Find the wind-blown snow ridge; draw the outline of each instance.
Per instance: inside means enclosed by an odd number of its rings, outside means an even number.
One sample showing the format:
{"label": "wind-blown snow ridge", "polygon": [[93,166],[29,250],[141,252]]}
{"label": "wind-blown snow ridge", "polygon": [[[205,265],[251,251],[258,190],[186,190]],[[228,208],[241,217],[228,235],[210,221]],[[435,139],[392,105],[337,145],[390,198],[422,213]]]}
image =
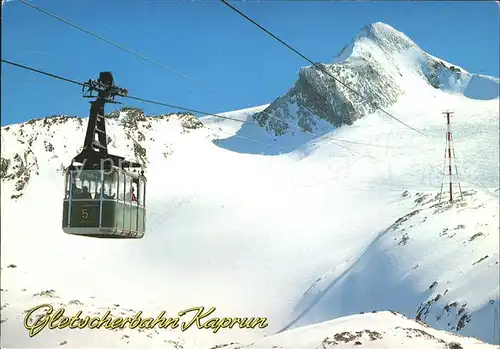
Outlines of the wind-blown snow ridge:
{"label": "wind-blown snow ridge", "polygon": [[236,344],[223,347],[227,349],[270,349],[274,348],[289,349],[311,349],[322,348],[326,349],[343,348],[359,348],[382,349],[404,348],[449,349],[492,348],[496,347],[483,343],[473,338],[463,337],[430,328],[424,324],[416,322],[400,314],[390,311],[384,311],[350,316],[300,328],[275,335],[259,340],[249,345]]}

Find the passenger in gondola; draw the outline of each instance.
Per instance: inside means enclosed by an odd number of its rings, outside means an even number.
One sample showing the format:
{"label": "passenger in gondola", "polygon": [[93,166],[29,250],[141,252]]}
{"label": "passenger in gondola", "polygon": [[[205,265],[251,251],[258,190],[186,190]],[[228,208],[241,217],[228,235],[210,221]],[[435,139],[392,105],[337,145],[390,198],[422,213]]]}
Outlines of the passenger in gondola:
{"label": "passenger in gondola", "polygon": [[83,199],[92,199],[92,197],[89,191],[87,186],[83,186],[83,190],[80,196]]}
{"label": "passenger in gondola", "polygon": [[[103,188],[101,188],[102,195],[103,199],[113,199],[115,198],[115,194],[111,195],[109,195],[105,193],[105,189]],[[95,197],[98,199],[100,198],[100,194],[97,195],[99,196]]]}
{"label": "passenger in gondola", "polygon": [[137,198],[134,192],[135,192],[135,188],[133,187],[132,186],[131,201],[133,202],[137,202]]}

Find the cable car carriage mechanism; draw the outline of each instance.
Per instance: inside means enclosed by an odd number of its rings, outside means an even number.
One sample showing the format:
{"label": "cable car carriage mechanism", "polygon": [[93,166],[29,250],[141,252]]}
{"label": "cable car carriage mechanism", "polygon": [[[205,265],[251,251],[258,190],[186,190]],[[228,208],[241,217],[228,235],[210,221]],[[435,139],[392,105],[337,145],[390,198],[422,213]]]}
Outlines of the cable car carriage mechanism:
{"label": "cable car carriage mechanism", "polygon": [[[108,153],[104,107],[106,103],[115,103],[114,96],[127,96],[128,90],[114,86],[112,72],[101,72],[98,80],[90,80],[84,84],[83,89],[87,88],[83,97],[96,98],[91,104],[90,114],[83,149],[72,161],[65,173],[65,192],[62,221],[63,231],[68,234],[99,238],[143,238],[146,225],[146,209],[145,205],[146,179],[141,164],[129,161],[122,157]],[[93,91],[97,92],[97,96],[92,95]]]}

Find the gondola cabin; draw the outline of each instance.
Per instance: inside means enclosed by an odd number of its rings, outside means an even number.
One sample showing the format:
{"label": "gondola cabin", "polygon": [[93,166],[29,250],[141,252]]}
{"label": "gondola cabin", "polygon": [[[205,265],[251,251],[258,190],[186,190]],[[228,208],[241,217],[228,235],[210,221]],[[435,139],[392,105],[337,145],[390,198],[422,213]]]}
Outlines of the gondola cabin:
{"label": "gondola cabin", "polygon": [[[111,72],[101,72],[98,80],[91,80],[83,86],[88,89],[83,97],[96,98],[91,104],[89,119],[83,147],[81,152],[73,158],[70,165],[66,171],[62,223],[63,231],[68,234],[101,238],[143,238],[146,226],[146,209],[145,205],[146,185],[146,179],[139,163],[127,161],[122,156],[108,154],[105,116],[104,107],[106,103],[114,103],[114,96],[128,96],[128,90],[114,86],[114,80]],[[99,96],[94,96],[92,92],[97,92]]]}
{"label": "gondola cabin", "polygon": [[66,172],[65,196],[63,206],[63,231],[68,234],[105,238],[143,238],[146,226],[146,209],[145,205],[146,185],[146,178],[140,174],[113,166],[105,170],[79,169],[71,166]]}

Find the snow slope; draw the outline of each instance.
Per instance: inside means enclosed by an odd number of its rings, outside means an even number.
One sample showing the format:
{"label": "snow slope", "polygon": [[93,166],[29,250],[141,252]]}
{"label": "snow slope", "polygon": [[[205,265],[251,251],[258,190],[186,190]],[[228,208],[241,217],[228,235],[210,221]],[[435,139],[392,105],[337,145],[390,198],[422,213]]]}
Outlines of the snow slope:
{"label": "snow slope", "polygon": [[[208,348],[188,339],[181,339],[175,330],[162,328],[149,329],[131,328],[105,329],[99,330],[86,328],[75,330],[68,329],[50,330],[46,328],[34,337],[29,337],[28,332],[23,326],[28,310],[43,304],[51,304],[56,310],[62,307],[66,310],[65,316],[73,316],[79,311],[84,312],[81,318],[99,316],[103,317],[107,310],[111,311],[112,316],[133,317],[141,309],[129,309],[114,303],[112,299],[108,300],[100,300],[95,297],[77,297],[80,299],[66,299],[53,290],[45,290],[33,294],[31,290],[24,289],[20,290],[4,289],[2,297],[2,348],[26,348],[35,347],[54,348],[67,346],[71,348],[78,347],[95,348],[129,346],[141,348],[184,348],[188,349]],[[156,308],[154,311],[144,312],[154,318],[161,312]],[[1,271],[8,275],[15,271],[15,268],[8,268]],[[29,324],[34,324],[39,311],[31,316]],[[11,296],[15,291],[15,295]]]}
{"label": "snow slope", "polygon": [[486,344],[472,338],[466,338],[430,328],[424,324],[418,323],[394,312],[384,311],[350,316],[300,328],[259,340],[249,345],[234,344],[224,348],[229,349],[263,349],[280,348],[284,349],[349,348],[389,349],[398,348],[417,348],[436,349],[447,348],[451,349],[486,348],[495,348],[496,346]]}
{"label": "snow slope", "polygon": [[[498,271],[498,202],[496,197],[470,191],[464,193],[464,201],[453,205],[426,194],[406,195],[407,200],[415,202],[414,210],[399,219],[386,229],[381,231],[357,258],[338,264],[317,280],[307,291],[296,309],[299,314],[291,325],[298,326],[358,312],[367,309],[397,309],[403,313],[415,315],[417,319],[433,326],[472,335],[466,325],[472,319],[484,324],[492,325],[471,329],[474,335],[493,341],[493,320],[498,307],[499,276]],[[402,296],[398,297],[387,289],[395,289]]]}
{"label": "snow slope", "polygon": [[[414,319],[423,308],[420,318],[434,326],[498,343],[500,336],[490,331],[499,300],[498,275],[499,100],[470,99],[466,94],[431,87],[419,76],[407,75],[405,85],[420,84],[418,100],[410,93],[400,95],[387,110],[426,135],[422,136],[381,113],[365,114],[350,125],[331,127],[332,133],[311,135],[297,132],[276,136],[257,125],[213,117],[195,118],[184,114],[150,117],[136,110],[127,110],[108,116],[109,151],[145,163],[148,182],[146,238],[136,241],[106,241],[63,235],[61,225],[63,179],[61,170],[76,155],[83,142],[87,119],[71,117],[53,117],[2,127],[1,201],[2,257],[2,341],[5,345],[51,347],[66,340],[68,346],[98,345],[56,330],[28,339],[21,320],[28,305],[46,300],[55,304],[78,300],[84,312],[96,312],[102,307],[140,310],[155,314],[163,310],[174,313],[194,306],[217,307],[216,316],[267,316],[269,325],[266,329],[224,329],[215,335],[208,330],[164,331],[149,338],[129,333],[130,342],[141,346],[161,342],[167,347],[206,348],[222,343],[248,342],[283,329],[376,309],[397,311]],[[464,197],[467,204],[434,214],[436,203],[414,202],[423,192],[433,199],[440,190],[443,169],[445,109],[454,110],[453,127],[461,187],[474,195]],[[252,121],[254,114],[269,107],[265,106],[223,114],[232,118]],[[121,333],[96,337],[115,346],[127,340]],[[393,223],[416,209],[422,210],[396,228]],[[48,289],[59,298],[32,296]],[[456,328],[465,312],[464,328]],[[385,330],[398,333],[389,322]]]}

